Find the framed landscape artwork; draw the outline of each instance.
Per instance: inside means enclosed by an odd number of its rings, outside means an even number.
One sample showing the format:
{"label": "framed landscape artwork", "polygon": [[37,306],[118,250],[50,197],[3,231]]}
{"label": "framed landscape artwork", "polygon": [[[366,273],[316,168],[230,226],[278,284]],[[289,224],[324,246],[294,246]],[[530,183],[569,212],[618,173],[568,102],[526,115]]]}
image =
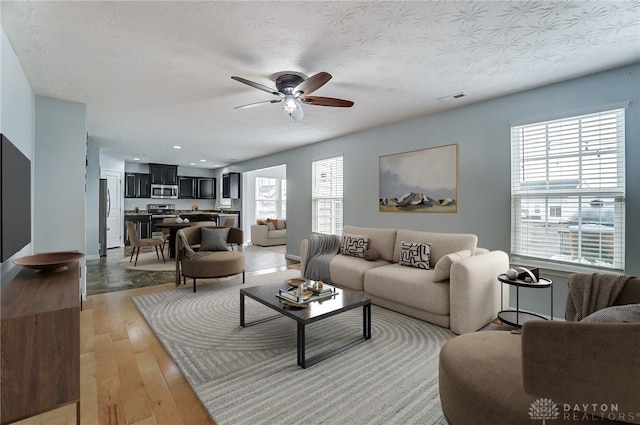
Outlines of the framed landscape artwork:
{"label": "framed landscape artwork", "polygon": [[379,212],[457,213],[458,201],[457,197],[458,153],[458,144],[451,144],[442,146],[383,156],[379,160]]}

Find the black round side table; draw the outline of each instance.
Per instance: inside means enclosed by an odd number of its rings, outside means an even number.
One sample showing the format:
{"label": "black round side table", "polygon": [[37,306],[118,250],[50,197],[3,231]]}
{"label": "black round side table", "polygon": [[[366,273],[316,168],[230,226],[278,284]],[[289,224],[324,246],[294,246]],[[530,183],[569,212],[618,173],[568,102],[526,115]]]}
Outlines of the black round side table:
{"label": "black round side table", "polygon": [[[553,321],[553,282],[549,279],[540,277],[536,283],[528,282],[518,279],[510,279],[504,274],[499,274],[498,279],[501,283],[501,285],[506,284],[516,287],[516,310],[503,310],[498,313],[498,319],[505,324],[518,328],[522,327],[523,323],[529,320],[547,320],[546,318],[538,314],[520,311],[519,306],[519,287],[534,288],[551,288],[550,317]],[[501,305],[503,305],[503,292],[501,289]]]}

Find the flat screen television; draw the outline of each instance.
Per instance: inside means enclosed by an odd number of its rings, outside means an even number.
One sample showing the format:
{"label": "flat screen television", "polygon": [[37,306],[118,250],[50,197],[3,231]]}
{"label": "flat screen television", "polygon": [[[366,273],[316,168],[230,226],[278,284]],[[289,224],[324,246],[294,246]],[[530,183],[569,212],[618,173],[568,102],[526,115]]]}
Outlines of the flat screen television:
{"label": "flat screen television", "polygon": [[31,162],[4,134],[0,134],[1,141],[0,156],[1,169],[0,186],[1,190],[0,199],[0,231],[1,237],[0,256],[3,263],[25,246],[31,242]]}

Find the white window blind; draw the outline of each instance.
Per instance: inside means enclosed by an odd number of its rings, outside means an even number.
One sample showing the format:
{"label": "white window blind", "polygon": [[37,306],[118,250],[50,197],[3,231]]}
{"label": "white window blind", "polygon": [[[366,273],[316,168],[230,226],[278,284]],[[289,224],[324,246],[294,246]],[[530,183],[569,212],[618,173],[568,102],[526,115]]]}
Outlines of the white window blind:
{"label": "white window blind", "polygon": [[512,211],[511,249],[514,260],[540,260],[544,263],[554,263],[624,271],[625,202],[624,137],[625,110],[622,108],[573,117],[511,127],[512,162],[511,177]]}
{"label": "white window blind", "polygon": [[343,156],[329,158],[312,162],[312,231],[318,233],[338,235],[342,233],[343,221]]}

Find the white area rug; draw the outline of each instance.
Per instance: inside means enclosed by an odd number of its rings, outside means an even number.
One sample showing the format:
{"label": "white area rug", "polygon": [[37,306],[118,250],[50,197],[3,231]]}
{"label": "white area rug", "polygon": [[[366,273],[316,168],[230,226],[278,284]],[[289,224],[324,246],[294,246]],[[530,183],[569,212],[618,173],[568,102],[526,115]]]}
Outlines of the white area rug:
{"label": "white area rug", "polygon": [[[440,347],[455,335],[448,330],[376,306],[372,306],[372,339],[306,369],[296,365],[296,322],[283,316],[274,320],[245,328],[239,327],[239,279],[202,286],[195,295],[189,288],[138,296],[133,300],[215,421],[220,424],[445,424],[440,405],[438,391],[438,358]],[[362,310],[355,309],[307,326],[307,357],[357,338],[362,333]],[[246,297],[246,320],[250,321],[275,315],[273,311]],[[247,286],[299,276],[298,270],[248,277]]]}

